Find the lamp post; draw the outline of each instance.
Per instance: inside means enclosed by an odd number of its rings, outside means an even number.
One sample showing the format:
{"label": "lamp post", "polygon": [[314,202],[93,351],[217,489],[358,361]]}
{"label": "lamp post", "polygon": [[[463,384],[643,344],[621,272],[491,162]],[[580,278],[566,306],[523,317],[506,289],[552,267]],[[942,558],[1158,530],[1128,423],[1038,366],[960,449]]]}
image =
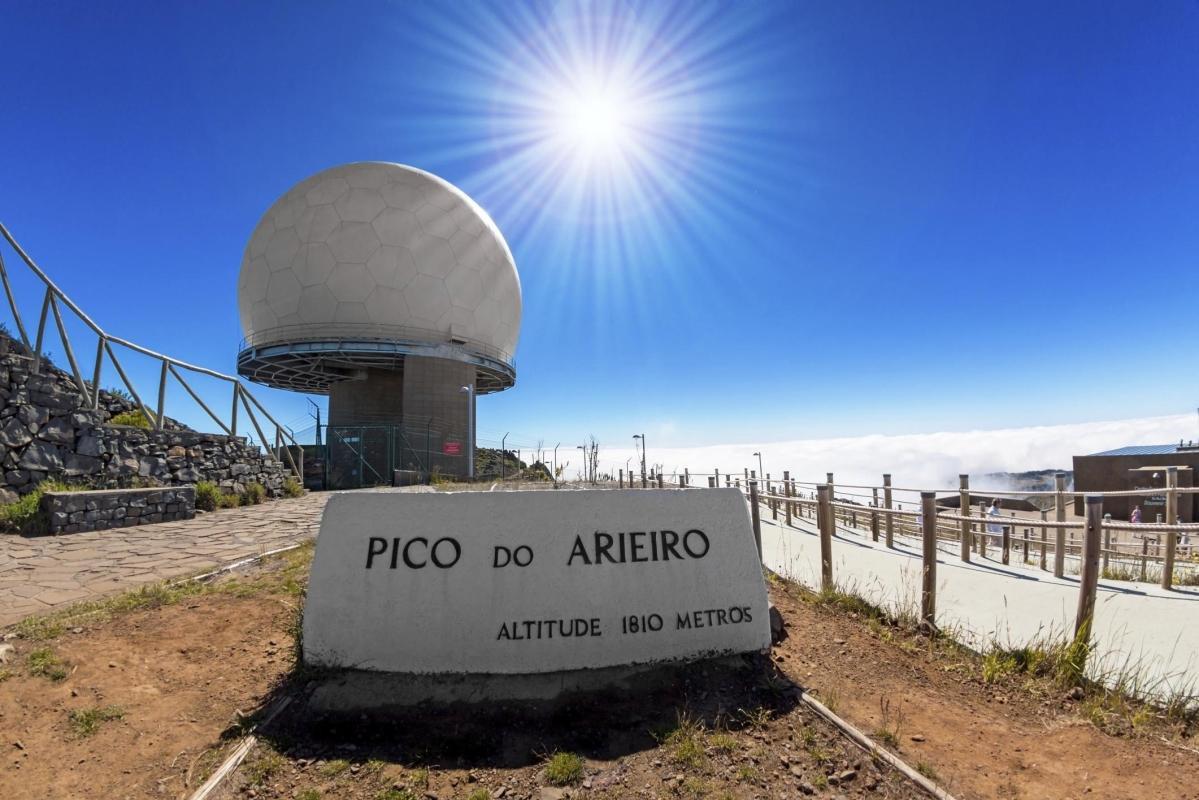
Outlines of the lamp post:
{"label": "lamp post", "polygon": [[558,473],[557,466],[557,452],[560,445],[560,442],[554,446],[553,465],[553,475],[552,477],[556,487],[556,481]]}
{"label": "lamp post", "polygon": [[632,436],[636,440],[640,439],[641,447],[641,476],[642,488],[647,488],[646,455],[646,439],[644,433]]}
{"label": "lamp post", "polygon": [[762,456],[760,452],[756,452],[752,454],[757,457],[759,461],[759,468],[758,475],[759,479],[764,479],[765,474],[762,461]]}
{"label": "lamp post", "polygon": [[585,445],[581,445],[576,447],[583,452],[584,459],[583,464],[583,473],[582,477],[584,482],[588,481],[589,471],[586,449]]}
{"label": "lamp post", "polygon": [[467,463],[467,478],[473,480],[475,476],[475,394],[473,385],[465,385],[460,388],[459,392],[467,395],[467,445],[466,449]]}

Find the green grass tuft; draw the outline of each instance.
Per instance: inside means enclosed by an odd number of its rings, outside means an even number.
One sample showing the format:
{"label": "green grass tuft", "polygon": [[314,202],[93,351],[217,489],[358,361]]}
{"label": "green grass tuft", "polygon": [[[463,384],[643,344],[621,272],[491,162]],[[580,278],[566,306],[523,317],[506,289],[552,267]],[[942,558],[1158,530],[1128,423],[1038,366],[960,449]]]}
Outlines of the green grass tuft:
{"label": "green grass tuft", "polygon": [[724,753],[731,753],[738,749],[738,740],[733,736],[725,732],[713,733],[709,738],[709,744],[718,751]]}
{"label": "green grass tuft", "polygon": [[350,765],[348,761],[344,759],[335,759],[326,762],[320,766],[319,771],[322,776],[331,778],[336,776],[348,769]]}
{"label": "green grass tuft", "polygon": [[0,505],[0,526],[28,535],[39,535],[45,533],[45,520],[40,512],[40,504],[43,494],[48,491],[68,491],[82,487],[51,479],[43,481],[34,489],[12,503]]}
{"label": "green grass tuft", "polygon": [[245,772],[247,782],[252,786],[260,786],[264,784],[274,775],[282,769],[287,762],[281,755],[271,750],[264,750],[261,755],[246,767]]}
{"label": "green grass tuft", "polygon": [[582,779],[584,764],[582,757],[574,753],[562,752],[556,752],[548,761],[545,768],[546,780],[554,786],[563,786],[576,783]]}
{"label": "green grass tuft", "polygon": [[70,710],[68,717],[70,725],[74,733],[80,737],[90,736],[97,732],[102,722],[122,719],[124,715],[124,710],[117,706],[108,706],[83,709]]}
{"label": "green grass tuft", "polygon": [[[375,795],[376,800],[421,800],[420,795],[408,788],[403,788],[391,787],[382,790]],[[490,797],[489,792],[486,796]]]}
{"label": "green grass tuft", "polygon": [[152,427],[151,423],[147,416],[139,409],[115,415],[109,419],[108,424],[113,425],[121,425],[135,427],[145,429]]}
{"label": "green grass tuft", "polygon": [[222,492],[219,487],[214,483],[207,481],[201,481],[196,484],[195,489],[195,505],[198,510],[209,511],[214,511],[220,506]]}
{"label": "green grass tuft", "polygon": [[246,490],[242,498],[242,505],[257,505],[263,503],[267,497],[267,489],[260,483],[256,482],[252,482],[246,485]]}
{"label": "green grass tuft", "polygon": [[30,652],[27,658],[28,669],[31,675],[46,677],[52,681],[59,682],[65,679],[69,673],[64,662],[48,647],[43,647]]}

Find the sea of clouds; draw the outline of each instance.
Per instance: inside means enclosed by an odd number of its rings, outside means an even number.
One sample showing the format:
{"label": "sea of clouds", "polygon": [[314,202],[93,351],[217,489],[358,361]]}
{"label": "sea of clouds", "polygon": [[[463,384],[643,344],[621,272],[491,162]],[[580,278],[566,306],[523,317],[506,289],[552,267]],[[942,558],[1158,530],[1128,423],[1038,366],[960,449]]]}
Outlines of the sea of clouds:
{"label": "sea of clouds", "polygon": [[[1072,457],[1129,445],[1163,444],[1196,438],[1199,428],[1194,414],[1124,420],[991,430],[903,435],[878,435],[673,448],[656,448],[651,438],[648,454],[650,464],[660,464],[667,475],[687,468],[693,473],[711,473],[713,469],[740,474],[745,467],[757,469],[758,459],[751,454],[762,452],[764,470],[777,480],[785,468],[797,480],[823,481],[826,472],[834,472],[837,484],[880,485],[882,472],[892,473],[894,485],[934,489],[957,488],[959,474],[978,476],[972,483],[973,488],[1005,488],[982,479],[985,473],[1072,468]],[[629,449],[600,447],[600,470],[616,472],[631,457],[635,464],[640,455]]]}

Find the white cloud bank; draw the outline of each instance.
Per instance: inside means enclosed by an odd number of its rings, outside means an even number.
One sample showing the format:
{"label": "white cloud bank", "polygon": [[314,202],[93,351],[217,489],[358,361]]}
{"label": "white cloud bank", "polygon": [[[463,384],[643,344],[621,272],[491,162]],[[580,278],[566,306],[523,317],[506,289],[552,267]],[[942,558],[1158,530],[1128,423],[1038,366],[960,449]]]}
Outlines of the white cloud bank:
{"label": "white cloud bank", "polygon": [[[693,473],[730,472],[740,473],[744,467],[758,468],[753,452],[762,452],[765,471],[777,479],[786,468],[797,480],[822,481],[826,472],[833,471],[838,484],[880,485],[883,472],[891,472],[895,485],[926,488],[957,488],[957,475],[1056,468],[1072,469],[1072,457],[1128,445],[1162,444],[1196,438],[1199,428],[1194,414],[1112,421],[980,431],[903,435],[882,435],[657,449],[650,441],[649,462],[661,464],[667,474],[687,468]],[[626,458],[638,458],[628,448],[608,449],[601,446],[601,470],[624,468]]]}

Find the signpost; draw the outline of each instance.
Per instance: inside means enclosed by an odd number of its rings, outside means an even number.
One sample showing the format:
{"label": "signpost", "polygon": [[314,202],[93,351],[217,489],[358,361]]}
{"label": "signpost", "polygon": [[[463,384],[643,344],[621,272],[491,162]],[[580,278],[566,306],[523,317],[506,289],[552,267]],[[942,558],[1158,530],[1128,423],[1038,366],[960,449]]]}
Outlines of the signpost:
{"label": "signpost", "polygon": [[324,512],[303,621],[303,658],[309,665],[424,676],[553,675],[576,670],[651,665],[765,650],[771,644],[767,597],[745,501],[736,489],[702,492],[659,491],[452,493],[409,494],[396,492],[333,495]]}

